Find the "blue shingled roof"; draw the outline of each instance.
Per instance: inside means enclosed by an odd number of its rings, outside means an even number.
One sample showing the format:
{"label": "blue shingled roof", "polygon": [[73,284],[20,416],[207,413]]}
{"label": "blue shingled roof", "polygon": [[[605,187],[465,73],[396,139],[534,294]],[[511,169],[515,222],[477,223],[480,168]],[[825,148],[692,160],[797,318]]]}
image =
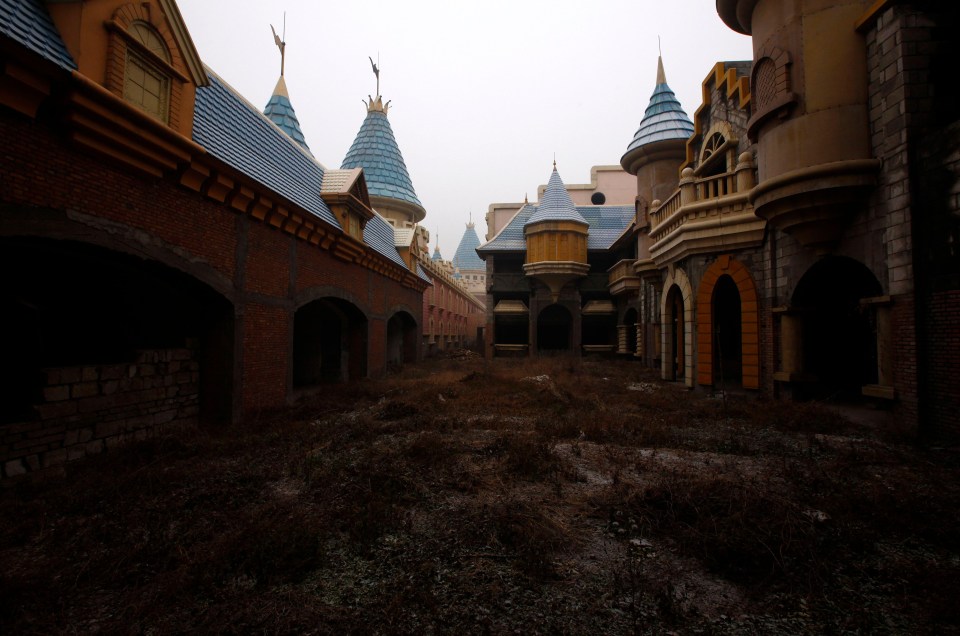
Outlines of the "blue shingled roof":
{"label": "blue shingled roof", "polygon": [[394,230],[392,226],[378,214],[374,214],[374,216],[365,224],[363,234],[364,242],[369,245],[392,261],[406,269],[407,265],[400,256],[396,249],[394,241]]}
{"label": "blue shingled roof", "polygon": [[423,207],[415,192],[401,153],[385,112],[370,109],[340,168],[363,168],[370,195],[401,200]]}
{"label": "blue shingled roof", "polygon": [[537,211],[526,221],[527,225],[543,221],[571,221],[586,224],[586,220],[577,211],[555,166],[545,190],[537,207]]}
{"label": "blue shingled roof", "polygon": [[[577,206],[576,210],[589,226],[587,246],[588,250],[599,251],[609,249],[634,219],[635,211],[633,206]],[[522,252],[526,250],[524,227],[537,212],[537,205],[526,204],[518,212],[492,240],[476,249],[479,253],[494,252]]]}
{"label": "blue shingled roof", "polygon": [[422,268],[419,262],[416,264],[416,268],[418,277],[432,285],[433,283],[432,279],[430,278]]}
{"label": "blue shingled roof", "polygon": [[[275,90],[264,110],[264,114],[291,138],[306,150],[310,152],[289,97],[285,93],[285,85],[284,90]],[[280,89],[283,78],[278,83],[278,89]]]}
{"label": "blue shingled roof", "polygon": [[626,151],[623,156],[642,146],[656,142],[668,140],[687,140],[694,132],[694,126],[675,95],[666,82],[665,76],[663,72],[662,60],[658,60],[658,81],[650,100],[640,125]]}
{"label": "blue shingled roof", "polygon": [[207,69],[210,80],[210,86],[197,88],[193,133],[193,139],[212,155],[302,207],[335,227],[341,226],[320,196],[320,189],[324,168],[240,96],[213,72]]}
{"label": "blue shingled roof", "polygon": [[67,70],[75,70],[77,66],[62,40],[45,7],[40,0],[0,0],[0,33],[38,54],[49,61]]}
{"label": "blue shingled roof", "polygon": [[431,258],[431,260],[435,262],[444,260],[443,259],[439,249],[439,246],[436,246],[433,254]]}
{"label": "blue shingled roof", "polygon": [[476,250],[480,243],[473,223],[469,223],[466,228],[457,249],[453,259],[453,265],[462,271],[475,270],[481,270],[485,269],[485,265],[482,259],[477,255]]}

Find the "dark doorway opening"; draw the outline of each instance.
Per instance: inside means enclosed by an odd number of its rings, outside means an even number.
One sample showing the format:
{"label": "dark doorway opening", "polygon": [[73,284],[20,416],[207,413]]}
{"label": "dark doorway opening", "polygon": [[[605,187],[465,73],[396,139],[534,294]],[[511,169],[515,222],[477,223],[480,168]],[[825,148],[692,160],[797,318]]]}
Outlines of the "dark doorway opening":
{"label": "dark doorway opening", "polygon": [[21,237],[0,239],[0,265],[7,274],[0,295],[0,309],[7,327],[0,334],[0,423],[33,417],[33,406],[42,402],[43,369],[104,365],[132,362],[142,349],[189,349],[199,366],[198,394],[201,421],[232,421],[234,358],[234,312],[232,303],[193,276],[163,264],[80,242]]}
{"label": "dark doorway opening", "polygon": [[714,342],[713,361],[714,385],[723,387],[742,384],[742,341],[741,300],[739,291],[731,276],[723,275],[718,279],[713,292],[713,332]]}
{"label": "dark doorway opening", "polygon": [[566,308],[558,304],[551,304],[542,310],[538,316],[537,333],[538,351],[563,351],[571,349],[572,316]]}
{"label": "dark doorway opening", "polygon": [[608,315],[586,315],[582,316],[582,345],[607,345],[612,347],[616,344],[617,334],[616,314],[610,314]]}
{"label": "dark doorway opening", "polygon": [[366,377],[367,323],[365,315],[353,304],[338,298],[327,297],[310,302],[297,310],[294,319],[293,379],[295,387],[304,387],[327,383],[343,382]]}
{"label": "dark doorway opening", "polygon": [[630,308],[625,312],[623,320],[624,325],[626,328],[626,352],[633,354],[637,353],[637,336],[636,323],[638,315],[636,309]]}
{"label": "dark doorway opening", "polygon": [[527,314],[521,315],[499,315],[495,317],[495,332],[496,344],[511,345],[524,345],[528,344],[529,332],[529,320]]}
{"label": "dark doorway opening", "polygon": [[418,338],[416,320],[407,312],[401,311],[394,314],[389,320],[387,326],[387,364],[392,367],[401,367],[404,363],[415,362]]}
{"label": "dark doorway opening", "polygon": [[666,319],[668,332],[667,337],[667,343],[669,347],[667,358],[668,379],[679,381],[685,379],[685,344],[684,321],[684,309],[682,293],[679,287],[674,284],[668,292],[666,307],[667,311]]}
{"label": "dark doorway opening", "polygon": [[798,283],[792,298],[792,305],[803,311],[803,370],[815,376],[816,382],[811,388],[812,397],[819,399],[860,399],[862,385],[877,383],[877,350],[876,327],[872,312],[861,307],[860,299],[882,295],[882,288],[872,272],[859,262],[845,257],[829,256],[811,266]]}

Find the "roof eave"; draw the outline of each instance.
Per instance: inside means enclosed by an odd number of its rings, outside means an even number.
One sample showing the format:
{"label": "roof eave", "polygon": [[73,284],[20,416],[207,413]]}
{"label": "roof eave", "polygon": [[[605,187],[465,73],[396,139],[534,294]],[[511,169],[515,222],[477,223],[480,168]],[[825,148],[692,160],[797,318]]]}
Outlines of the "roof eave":
{"label": "roof eave", "polygon": [[674,138],[656,141],[642,145],[627,151],[620,160],[620,164],[626,172],[636,175],[642,165],[650,162],[668,159],[676,159],[683,161],[686,157],[686,144],[687,138]]}

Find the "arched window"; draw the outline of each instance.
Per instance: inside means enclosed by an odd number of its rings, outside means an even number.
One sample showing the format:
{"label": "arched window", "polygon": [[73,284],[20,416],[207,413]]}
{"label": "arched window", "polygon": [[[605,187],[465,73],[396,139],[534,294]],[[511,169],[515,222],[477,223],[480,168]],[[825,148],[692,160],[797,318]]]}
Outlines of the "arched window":
{"label": "arched window", "polygon": [[154,55],[160,60],[169,64],[170,54],[160,35],[147,23],[140,21],[134,21],[128,30],[134,41],[142,47],[141,51],[132,46],[128,47],[124,75],[124,98],[148,114],[164,122],[168,120],[170,85],[170,76],[149,58]]}

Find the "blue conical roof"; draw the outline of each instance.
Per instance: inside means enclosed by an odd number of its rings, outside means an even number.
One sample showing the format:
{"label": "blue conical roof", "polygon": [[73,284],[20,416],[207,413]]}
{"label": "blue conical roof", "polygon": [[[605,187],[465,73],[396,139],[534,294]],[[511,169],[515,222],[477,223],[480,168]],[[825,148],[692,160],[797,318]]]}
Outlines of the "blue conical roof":
{"label": "blue conical roof", "polygon": [[537,210],[524,225],[524,227],[542,221],[573,221],[589,225],[582,215],[577,211],[555,166],[539,203]]}
{"label": "blue conical roof", "polygon": [[272,121],[292,139],[309,152],[309,148],[306,143],[293,107],[288,95],[283,75],[281,76],[271,97],[264,111],[264,115]]}
{"label": "blue conical roof", "polygon": [[439,249],[439,246],[437,245],[431,259],[432,261],[436,262],[443,261],[442,256]]}
{"label": "blue conical roof", "polygon": [[363,168],[369,195],[395,199],[423,207],[416,194],[400,150],[395,138],[386,113],[376,106],[381,102],[379,97],[371,105],[358,133],[342,164],[342,168]]}
{"label": "blue conical roof", "polygon": [[468,223],[457,249],[453,259],[454,266],[463,271],[470,270],[481,270],[485,269],[485,263],[477,254],[476,249],[481,244],[476,233],[474,223]]}
{"label": "blue conical roof", "polygon": [[662,62],[662,58],[658,58],[658,72],[657,83],[640,125],[626,151],[624,157],[637,148],[656,142],[668,140],[687,140],[694,132],[694,126],[675,95],[666,82]]}

